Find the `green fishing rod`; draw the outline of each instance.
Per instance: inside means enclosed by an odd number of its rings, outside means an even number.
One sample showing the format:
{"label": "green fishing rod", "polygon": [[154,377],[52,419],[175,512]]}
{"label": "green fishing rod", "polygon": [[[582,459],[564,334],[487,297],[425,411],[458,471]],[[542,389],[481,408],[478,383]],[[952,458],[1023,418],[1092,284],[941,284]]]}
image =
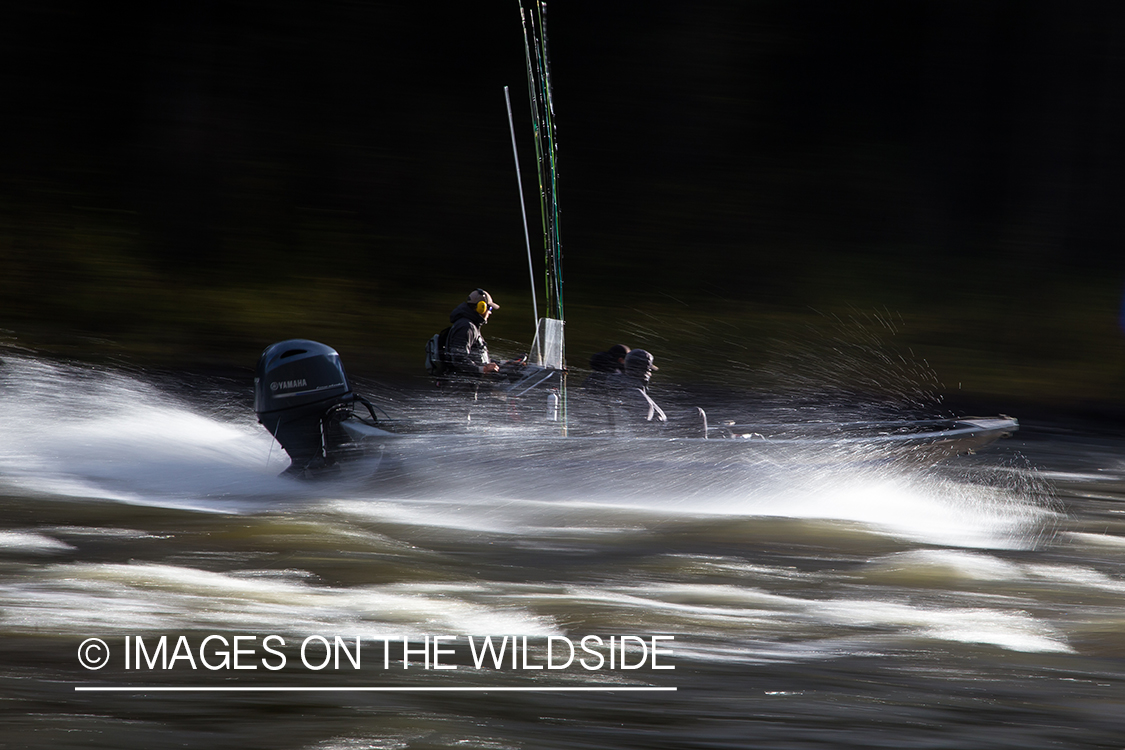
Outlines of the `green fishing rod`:
{"label": "green fishing rod", "polygon": [[[521,23],[523,28],[529,99],[532,117],[533,139],[536,155],[536,163],[541,209],[541,219],[544,238],[548,237],[547,230],[547,217],[544,174],[544,157],[540,132],[540,119],[539,114],[537,76],[532,66],[531,53],[532,42],[527,23],[527,15],[521,1],[520,5]],[[548,302],[548,310],[552,309]]]}
{"label": "green fishing rod", "polygon": [[528,71],[529,101],[531,106],[540,190],[541,215],[544,238],[547,281],[547,317],[565,320],[561,294],[561,246],[558,229],[557,172],[557,143],[554,133],[553,105],[542,13],[546,4],[540,3],[537,9],[540,13],[528,12],[520,5],[525,37],[525,59]]}
{"label": "green fishing rod", "polygon": [[550,177],[551,165],[550,142],[547,136],[546,100],[547,94],[542,85],[542,60],[539,40],[536,31],[536,14],[526,11],[520,2],[521,20],[523,24],[529,95],[536,155],[542,228],[544,241],[545,261],[546,318],[559,318],[555,298],[554,270],[555,260],[554,241],[555,235],[552,188]]}
{"label": "green fishing rod", "polygon": [[549,243],[553,256],[552,268],[553,272],[553,297],[557,319],[564,320],[562,288],[562,255],[558,224],[559,220],[557,155],[557,132],[554,119],[553,90],[551,83],[546,24],[546,2],[540,2],[538,6],[539,12],[539,43],[541,63],[541,87],[544,93],[543,110],[546,137],[549,169],[548,174],[550,214],[550,239]]}
{"label": "green fishing rod", "polygon": [[[555,135],[554,110],[547,52],[545,21],[546,3],[538,2],[530,12],[520,0],[519,4],[524,35],[529,97],[531,107],[540,191],[541,218],[544,237],[547,317],[565,321],[562,302],[561,249],[558,226],[557,173],[557,141]],[[560,364],[562,368],[560,379],[560,401],[564,435],[567,429],[567,405],[564,338],[560,334]]]}
{"label": "green fishing rod", "polygon": [[[558,176],[557,159],[557,138],[548,52],[546,19],[547,3],[541,0],[538,4],[539,16],[539,44],[541,64],[541,88],[543,92],[543,115],[548,148],[549,222],[550,236],[547,244],[552,257],[551,269],[552,275],[549,280],[552,284],[549,302],[553,302],[557,319],[565,323],[563,304],[562,248],[559,232]],[[565,365],[565,336],[560,340],[562,369],[560,375],[560,405],[562,413],[563,434],[567,435],[568,423],[567,373]]]}

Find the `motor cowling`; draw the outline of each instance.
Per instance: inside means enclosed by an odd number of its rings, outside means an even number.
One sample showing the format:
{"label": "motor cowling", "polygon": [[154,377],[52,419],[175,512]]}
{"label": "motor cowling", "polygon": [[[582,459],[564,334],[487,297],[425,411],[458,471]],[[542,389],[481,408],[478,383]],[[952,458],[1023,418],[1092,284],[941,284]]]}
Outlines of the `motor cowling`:
{"label": "motor cowling", "polygon": [[260,422],[282,446],[293,460],[290,470],[302,471],[331,460],[331,452],[338,437],[329,433],[328,417],[335,410],[356,401],[337,351],[328,346],[311,340],[293,339],[275,343],[264,350],[256,366],[254,408]]}

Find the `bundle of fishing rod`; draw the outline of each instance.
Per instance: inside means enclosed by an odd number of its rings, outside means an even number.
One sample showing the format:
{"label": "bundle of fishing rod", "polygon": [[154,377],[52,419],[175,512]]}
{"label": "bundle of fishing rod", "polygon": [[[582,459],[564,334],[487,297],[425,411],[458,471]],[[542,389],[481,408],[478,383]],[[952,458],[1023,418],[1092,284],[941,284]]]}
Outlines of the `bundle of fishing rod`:
{"label": "bundle of fishing rod", "polygon": [[521,1],[520,7],[525,43],[525,53],[540,192],[541,210],[546,256],[547,317],[564,321],[562,286],[562,256],[559,232],[559,217],[557,163],[557,137],[547,44],[546,21],[546,2],[540,2],[527,9]]}
{"label": "bundle of fishing rod", "polygon": [[511,105],[507,87],[505,89],[527,247],[536,329],[534,348],[535,363],[540,367],[557,371],[559,375],[559,404],[561,411],[563,435],[566,433],[567,413],[562,266],[562,255],[559,227],[557,151],[557,137],[546,33],[546,2],[539,2],[527,6],[520,0],[521,21],[524,33],[529,99],[531,108],[545,254],[546,312],[540,319],[535,295],[535,274],[527,223]]}

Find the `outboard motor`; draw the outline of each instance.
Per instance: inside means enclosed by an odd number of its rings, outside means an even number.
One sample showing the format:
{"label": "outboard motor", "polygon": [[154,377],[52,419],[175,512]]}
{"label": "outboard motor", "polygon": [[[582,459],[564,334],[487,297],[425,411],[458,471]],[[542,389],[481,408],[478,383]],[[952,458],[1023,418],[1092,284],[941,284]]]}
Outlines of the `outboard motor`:
{"label": "outboard motor", "polygon": [[282,446],[293,461],[285,473],[307,476],[334,464],[337,451],[347,440],[338,422],[350,414],[352,406],[357,400],[367,404],[352,392],[338,354],[332,347],[309,340],[294,339],[276,343],[266,348],[258,361],[255,377],[255,409],[259,421]]}

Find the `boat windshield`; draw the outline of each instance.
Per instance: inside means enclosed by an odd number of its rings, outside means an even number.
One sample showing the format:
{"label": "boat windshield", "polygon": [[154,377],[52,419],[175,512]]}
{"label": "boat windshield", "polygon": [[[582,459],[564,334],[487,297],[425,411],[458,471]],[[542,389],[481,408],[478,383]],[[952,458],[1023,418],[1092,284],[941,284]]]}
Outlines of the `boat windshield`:
{"label": "boat windshield", "polygon": [[560,370],[564,368],[564,321],[550,318],[540,318],[533,346],[533,350],[537,359],[535,363],[544,368]]}

